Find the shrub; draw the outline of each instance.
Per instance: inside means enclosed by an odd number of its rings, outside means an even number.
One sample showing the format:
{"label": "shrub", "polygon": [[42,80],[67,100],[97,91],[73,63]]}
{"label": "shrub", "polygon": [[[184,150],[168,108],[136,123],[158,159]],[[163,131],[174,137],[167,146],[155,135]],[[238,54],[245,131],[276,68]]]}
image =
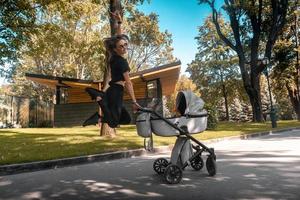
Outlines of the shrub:
{"label": "shrub", "polygon": [[207,129],[209,130],[214,129],[216,128],[218,123],[217,108],[213,105],[209,103],[206,103],[204,107],[208,112],[208,116]]}

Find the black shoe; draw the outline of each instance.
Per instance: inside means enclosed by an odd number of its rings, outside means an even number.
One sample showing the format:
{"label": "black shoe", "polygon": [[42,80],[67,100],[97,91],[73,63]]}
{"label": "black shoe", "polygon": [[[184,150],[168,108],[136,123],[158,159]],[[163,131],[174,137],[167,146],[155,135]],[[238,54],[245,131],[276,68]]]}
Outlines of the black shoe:
{"label": "black shoe", "polygon": [[103,98],[105,93],[102,91],[98,90],[94,88],[89,87],[84,90],[90,95],[90,96],[92,100],[96,100],[97,96],[101,97],[102,98]]}
{"label": "black shoe", "polygon": [[87,119],[86,119],[82,125],[84,127],[90,125],[97,125],[99,122],[99,120],[101,117],[97,111],[96,113],[95,113]]}

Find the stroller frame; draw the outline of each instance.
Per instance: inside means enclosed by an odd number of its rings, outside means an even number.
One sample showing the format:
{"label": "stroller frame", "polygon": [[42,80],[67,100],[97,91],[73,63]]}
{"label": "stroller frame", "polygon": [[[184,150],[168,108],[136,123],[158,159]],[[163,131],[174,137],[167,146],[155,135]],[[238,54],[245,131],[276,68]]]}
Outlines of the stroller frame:
{"label": "stroller frame", "polygon": [[[171,123],[168,119],[166,119],[155,111],[150,109],[144,108],[139,108],[138,111],[150,113],[162,120],[170,126],[179,131],[180,135],[176,136],[177,138],[181,137],[185,137],[187,139],[192,141],[198,145],[192,145],[192,148],[196,151],[189,159],[182,164],[182,166],[178,166],[177,164],[168,162],[165,158],[160,158],[156,159],[153,165],[154,171],[161,175],[163,175],[166,181],[171,184],[175,184],[180,182],[182,178],[182,172],[187,166],[191,165],[197,171],[201,169],[204,165],[203,159],[201,158],[202,152],[206,152],[209,154],[206,161],[206,166],[209,176],[213,176],[217,173],[216,156],[213,148],[209,148],[205,145],[190,135],[186,127],[179,127],[175,124]],[[208,114],[201,114],[203,115],[198,115],[198,117],[206,117]]]}

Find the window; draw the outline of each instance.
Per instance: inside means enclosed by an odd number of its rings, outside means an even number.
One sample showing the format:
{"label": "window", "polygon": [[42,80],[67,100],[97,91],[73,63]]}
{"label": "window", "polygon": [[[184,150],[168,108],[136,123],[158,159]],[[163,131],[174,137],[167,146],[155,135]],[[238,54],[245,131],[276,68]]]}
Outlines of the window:
{"label": "window", "polygon": [[157,80],[151,80],[153,81],[148,81],[147,84],[147,98],[156,98],[158,97],[157,92]]}
{"label": "window", "polygon": [[60,104],[66,104],[68,101],[68,88],[60,88],[60,93],[61,91],[60,96]]}

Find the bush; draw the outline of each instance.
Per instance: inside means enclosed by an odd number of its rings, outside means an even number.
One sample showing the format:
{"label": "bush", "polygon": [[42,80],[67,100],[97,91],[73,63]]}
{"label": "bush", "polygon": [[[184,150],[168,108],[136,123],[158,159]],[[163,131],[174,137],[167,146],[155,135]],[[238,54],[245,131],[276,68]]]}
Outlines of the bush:
{"label": "bush", "polygon": [[276,113],[278,118],[282,120],[293,120],[295,115],[295,113],[293,107],[289,105],[278,105],[277,107],[277,111]]}
{"label": "bush", "polygon": [[44,128],[46,128],[53,127],[52,122],[51,120],[43,120],[43,121],[39,123],[37,127]]}
{"label": "bush", "polygon": [[204,107],[208,112],[208,116],[207,129],[210,130],[214,129],[216,128],[218,123],[217,108],[213,105],[209,103],[206,103]]}

